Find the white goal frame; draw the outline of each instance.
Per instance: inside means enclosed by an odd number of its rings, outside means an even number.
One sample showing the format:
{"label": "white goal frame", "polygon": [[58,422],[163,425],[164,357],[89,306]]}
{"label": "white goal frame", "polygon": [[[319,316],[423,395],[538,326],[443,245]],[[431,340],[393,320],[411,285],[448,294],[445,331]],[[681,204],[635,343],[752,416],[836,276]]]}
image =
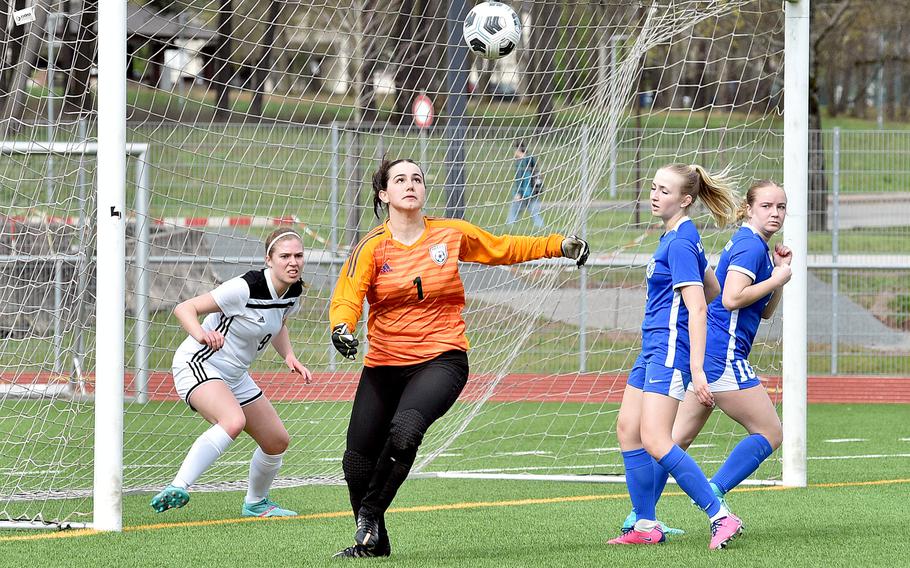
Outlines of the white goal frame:
{"label": "white goal frame", "polygon": [[[123,174],[116,184],[109,180],[105,189],[114,186],[120,197],[119,204],[102,206],[102,189],[105,170],[101,158],[101,121],[99,116],[99,142],[0,142],[0,155],[95,155],[98,161],[98,175],[96,279],[97,283],[96,320],[99,326],[104,325],[110,341],[96,342],[95,405],[95,439],[93,492],[94,500],[94,523],[67,522],[61,525],[36,521],[0,521],[0,528],[22,529],[29,528],[94,528],[100,530],[122,530],[122,447],[124,384],[125,277],[126,273],[125,240],[126,213],[125,198],[127,156],[135,158],[136,194],[135,218],[137,238],[135,254],[138,263],[149,257],[149,219],[147,207],[149,202],[148,145],[143,143],[126,143],[110,146],[120,157]],[[147,313],[148,276],[146,271],[140,270],[137,275],[136,289],[137,312]],[[148,318],[139,317],[136,323],[138,337],[145,337]],[[138,361],[147,361],[147,348],[140,340],[136,345]],[[137,385],[145,385],[146,366],[141,364],[137,376]],[[33,395],[30,389],[22,387],[21,397]],[[66,260],[65,256],[51,257],[46,260]]]}
{"label": "white goal frame", "polygon": [[[100,0],[98,24],[98,145],[64,145],[72,151],[84,152],[93,147],[97,154],[97,283],[96,322],[105,332],[106,342],[96,342],[94,505],[92,528],[103,531],[122,531],[125,282],[125,211],[126,155],[133,155],[142,145],[127,144],[126,138],[126,3],[121,0]],[[806,486],[807,259],[808,151],[808,124],[809,0],[788,0],[785,4],[785,139],[784,180],[790,197],[784,242],[794,251],[793,276],[784,293],[784,326],[783,349],[784,397],[783,485]],[[31,150],[52,152],[56,145],[29,144]],[[141,225],[147,224],[148,216],[138,216]],[[139,238],[138,246],[147,246],[148,239]]]}

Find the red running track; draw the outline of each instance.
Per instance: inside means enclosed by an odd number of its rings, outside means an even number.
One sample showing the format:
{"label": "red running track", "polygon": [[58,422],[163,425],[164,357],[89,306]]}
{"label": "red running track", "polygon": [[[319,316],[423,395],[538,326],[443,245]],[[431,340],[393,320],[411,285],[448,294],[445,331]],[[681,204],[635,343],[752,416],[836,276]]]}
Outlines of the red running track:
{"label": "red running track", "polygon": [[[620,403],[627,375],[589,374],[541,375],[525,374],[512,374],[504,377],[495,387],[489,400],[497,402],[567,402]],[[808,403],[881,403],[910,404],[910,378],[893,377],[831,376],[810,376],[808,380]],[[353,399],[359,373],[317,373],[311,385],[306,385],[297,375],[289,373],[259,374],[255,377],[269,399],[279,401],[348,401]],[[148,390],[150,399],[158,401],[177,400],[169,372],[152,372],[149,378]],[[0,384],[47,384],[59,380],[49,373],[1,373]],[[482,375],[473,375],[460,399],[472,401],[481,399],[491,386],[493,377]],[[764,383],[774,401],[779,403],[781,392],[781,377],[769,377]],[[126,377],[127,394],[134,394],[132,386],[133,378],[131,374]],[[89,391],[93,381],[89,378]]]}

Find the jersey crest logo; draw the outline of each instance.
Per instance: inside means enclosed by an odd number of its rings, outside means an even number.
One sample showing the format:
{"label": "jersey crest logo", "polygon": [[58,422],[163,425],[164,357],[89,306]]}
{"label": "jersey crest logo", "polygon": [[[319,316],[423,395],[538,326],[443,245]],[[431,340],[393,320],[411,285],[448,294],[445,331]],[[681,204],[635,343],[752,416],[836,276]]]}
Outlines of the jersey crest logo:
{"label": "jersey crest logo", "polygon": [[646,278],[650,279],[653,275],[656,267],[656,260],[652,257],[649,261],[646,267]]}
{"label": "jersey crest logo", "polygon": [[429,249],[429,253],[431,258],[436,264],[441,266],[444,265],[448,257],[447,247],[445,243],[442,243],[431,246]]}
{"label": "jersey crest logo", "polygon": [[388,262],[384,262],[380,270],[380,274],[384,274],[392,272],[392,269]]}

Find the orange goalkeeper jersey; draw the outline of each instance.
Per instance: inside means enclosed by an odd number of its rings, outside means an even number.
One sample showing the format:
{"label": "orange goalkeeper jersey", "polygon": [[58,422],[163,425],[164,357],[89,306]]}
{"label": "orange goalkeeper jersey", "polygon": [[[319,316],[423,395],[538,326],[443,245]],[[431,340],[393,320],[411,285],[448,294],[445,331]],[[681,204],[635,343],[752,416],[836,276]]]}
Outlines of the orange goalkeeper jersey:
{"label": "orange goalkeeper jersey", "polygon": [[367,332],[370,347],[363,362],[366,367],[410,365],[426,361],[448,350],[465,350],[469,349],[462,312],[465,305],[464,289],[458,270],[458,261],[497,265],[512,264],[536,259],[561,256],[562,235],[554,234],[547,237],[495,236],[463,220],[425,218],[426,229],[414,245],[406,246],[392,238],[387,222],[369,232],[356,246],[342,268],[330,305],[331,328],[344,322],[352,332],[361,315],[364,297],[370,302]]}

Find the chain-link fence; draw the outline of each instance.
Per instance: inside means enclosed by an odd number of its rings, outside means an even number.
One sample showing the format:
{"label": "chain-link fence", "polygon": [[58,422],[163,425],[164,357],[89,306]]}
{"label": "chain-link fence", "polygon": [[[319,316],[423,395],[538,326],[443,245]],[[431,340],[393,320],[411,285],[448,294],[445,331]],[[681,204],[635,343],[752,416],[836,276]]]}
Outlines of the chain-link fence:
{"label": "chain-link fence", "polygon": [[[226,137],[184,125],[145,126],[131,131],[131,139],[149,145],[150,216],[158,224],[186,225],[177,235],[198,232],[194,250],[221,280],[259,265],[258,241],[267,228],[230,219],[283,218],[307,223],[309,251],[344,255],[345,227],[364,231],[376,222],[369,208],[369,177],[378,155],[413,155],[425,163],[431,188],[441,188],[428,207],[441,215],[445,211],[446,143],[443,130],[410,137],[409,132],[353,132],[343,127],[274,126],[267,134],[235,132]],[[810,219],[809,366],[811,374],[910,375],[910,144],[910,131],[861,131],[835,129],[812,133],[813,168],[810,174]],[[586,182],[595,185],[586,228],[595,253],[585,279],[573,280],[574,291],[564,304],[582,306],[584,312],[553,308],[513,367],[514,372],[545,372],[622,371],[635,353],[644,297],[642,266],[650,253],[650,241],[639,237],[654,231],[645,202],[653,170],[668,161],[699,162],[711,167],[746,164],[738,173],[747,178],[782,178],[782,137],[769,130],[720,129],[691,131],[621,129],[614,143],[580,153],[608,163]],[[524,139],[539,160],[548,188],[542,197],[544,218],[559,222],[565,209],[574,207],[571,185],[579,183],[579,164],[557,154],[532,130],[485,129],[470,133],[465,169],[469,219],[494,231],[504,231],[513,174],[512,141]],[[4,307],[5,337],[21,337],[28,321],[44,321],[39,314],[88,313],[92,308],[63,305],[75,301],[72,259],[47,253],[30,259],[22,231],[15,235],[16,209],[5,221],[4,234],[18,237],[19,249],[1,251],[4,278],[20,280],[23,265],[47,264],[29,273],[34,286],[59,293],[6,295],[23,301]],[[771,375],[780,368],[780,315],[762,330],[753,356],[758,367]],[[339,259],[323,255],[312,262],[312,297],[327,300]],[[469,313],[489,301],[520,311],[526,302],[512,301],[499,289],[471,290],[475,278],[466,278]],[[180,279],[166,259],[170,251],[183,258],[188,247],[176,242],[163,245],[146,269]],[[60,353],[60,329],[45,322],[39,333],[54,344],[55,369],[66,367],[71,356]],[[3,168],[6,173],[47,170],[22,157]],[[706,231],[706,248],[717,254],[729,232]],[[48,241],[31,215],[27,235],[34,242]],[[36,204],[47,190],[47,177],[33,175]],[[318,345],[315,366],[331,364],[325,345]],[[247,187],[271,198],[252,203],[242,195]],[[153,328],[168,318],[153,314],[135,314],[149,319]],[[240,137],[248,142],[242,150],[224,144]],[[174,345],[149,345],[152,352],[170,352]],[[53,224],[67,222],[59,218],[47,222],[45,232],[59,231]],[[127,203],[135,203],[134,180],[130,180]],[[48,179],[66,181],[73,173],[62,171]],[[173,304],[155,296],[150,309]],[[534,232],[533,226],[520,224],[509,231]],[[551,340],[554,334],[574,338],[568,343]],[[146,338],[172,338],[153,329]],[[534,285],[518,274],[516,287]],[[35,317],[9,317],[21,312]],[[146,363],[157,369],[161,361]]]}

